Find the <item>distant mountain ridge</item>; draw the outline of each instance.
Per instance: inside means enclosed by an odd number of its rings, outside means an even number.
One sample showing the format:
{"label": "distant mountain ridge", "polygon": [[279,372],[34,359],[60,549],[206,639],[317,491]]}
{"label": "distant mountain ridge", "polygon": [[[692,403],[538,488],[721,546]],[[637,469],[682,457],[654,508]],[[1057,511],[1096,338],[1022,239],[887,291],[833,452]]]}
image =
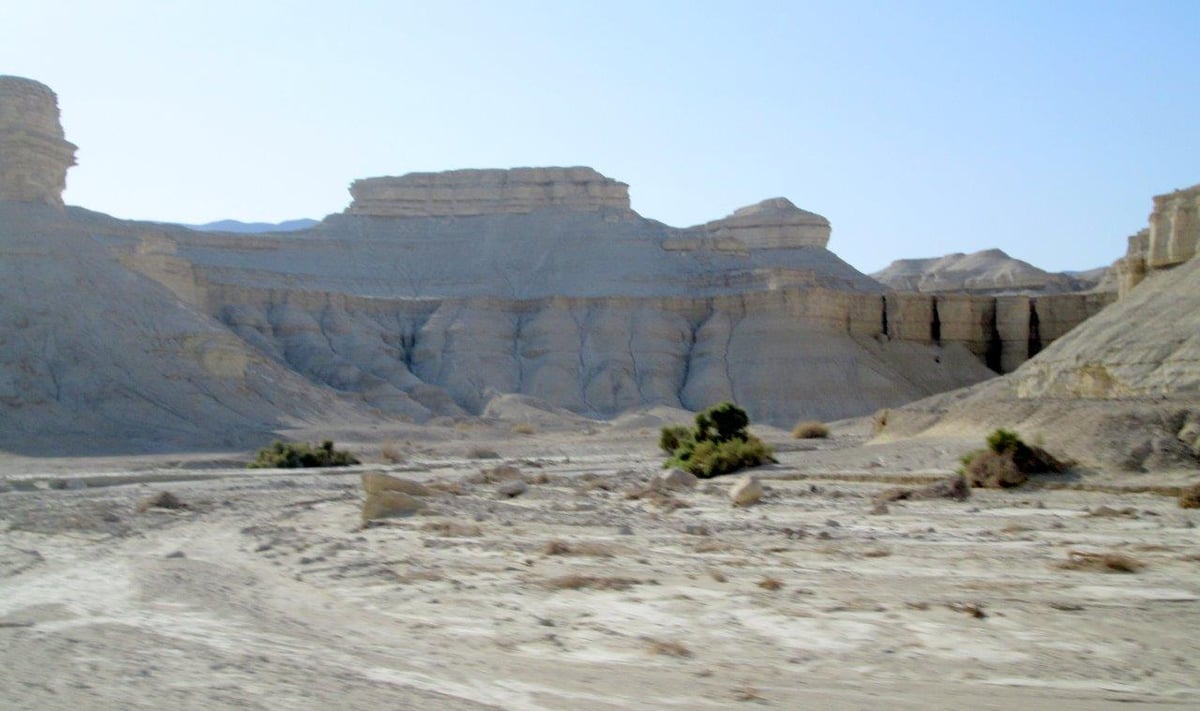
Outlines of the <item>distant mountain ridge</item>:
{"label": "distant mountain ridge", "polygon": [[185,227],[200,231],[251,234],[297,231],[311,228],[319,223],[316,219],[302,218],[273,223],[259,222],[244,222],[237,220],[227,219],[201,224],[181,224]]}
{"label": "distant mountain ridge", "polygon": [[1048,272],[1011,256],[999,249],[990,249],[968,254],[955,253],[933,258],[896,260],[884,269],[870,275],[876,280],[897,291],[929,293],[964,293],[984,295],[1031,295],[1064,293],[1095,290],[1102,291],[1116,291],[1115,283],[1105,279],[1108,269],[1104,268],[1078,272]]}

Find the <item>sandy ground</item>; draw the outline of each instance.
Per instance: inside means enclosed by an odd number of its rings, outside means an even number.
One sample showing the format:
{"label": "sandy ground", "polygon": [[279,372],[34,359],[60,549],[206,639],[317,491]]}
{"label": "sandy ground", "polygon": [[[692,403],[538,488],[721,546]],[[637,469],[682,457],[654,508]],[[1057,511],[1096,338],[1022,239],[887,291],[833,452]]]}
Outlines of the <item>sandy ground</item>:
{"label": "sandy ground", "polygon": [[[781,439],[780,464],[761,471],[769,491],[760,505],[732,508],[723,478],[658,501],[625,495],[660,469],[651,429],[519,434],[460,428],[397,434],[406,463],[317,471],[246,471],[228,455],[91,460],[0,457],[0,705],[7,709],[250,708],[580,709],[769,707],[776,708],[1069,708],[1200,707],[1200,512],[1180,510],[1172,498],[1118,491],[1145,479],[1097,479],[1097,490],[976,491],[970,500],[895,502],[872,514],[872,497],[895,483],[935,478],[951,470],[965,442],[920,441],[870,447],[851,429],[827,441],[796,443]],[[421,514],[361,529],[359,475],[368,470],[445,484]],[[1133,573],[1065,569],[1062,564],[1079,551],[1122,553],[1145,566]],[[530,484],[524,495],[505,499],[478,472],[501,463],[515,464]],[[176,494],[189,508],[138,512],[137,502],[164,489]],[[502,459],[479,459],[490,448]]]}

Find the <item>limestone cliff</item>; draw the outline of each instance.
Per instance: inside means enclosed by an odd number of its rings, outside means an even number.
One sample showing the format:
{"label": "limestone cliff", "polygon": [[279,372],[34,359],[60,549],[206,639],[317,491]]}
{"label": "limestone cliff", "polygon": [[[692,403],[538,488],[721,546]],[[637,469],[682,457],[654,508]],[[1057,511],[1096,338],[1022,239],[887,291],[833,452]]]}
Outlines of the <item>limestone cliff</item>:
{"label": "limestone cliff", "polygon": [[350,188],[353,200],[346,212],[350,214],[390,217],[454,217],[501,214],[523,214],[546,208],[561,208],[573,210],[607,210],[628,211],[630,207],[627,185],[608,178],[588,167],[567,168],[518,168],[507,170],[461,170],[433,173],[412,173],[397,177],[377,177],[355,181]]}
{"label": "limestone cliff", "polygon": [[42,203],[61,207],[67,169],[74,164],[76,146],[66,141],[60,122],[56,94],[45,85],[28,79],[0,75],[0,200]]}
{"label": "limestone cliff", "polygon": [[1126,256],[1115,264],[1119,275],[1121,296],[1127,294],[1145,278],[1147,273],[1170,268],[1188,261],[1200,251],[1200,214],[1200,184],[1164,195],[1155,196],[1148,228],[1130,237]]}

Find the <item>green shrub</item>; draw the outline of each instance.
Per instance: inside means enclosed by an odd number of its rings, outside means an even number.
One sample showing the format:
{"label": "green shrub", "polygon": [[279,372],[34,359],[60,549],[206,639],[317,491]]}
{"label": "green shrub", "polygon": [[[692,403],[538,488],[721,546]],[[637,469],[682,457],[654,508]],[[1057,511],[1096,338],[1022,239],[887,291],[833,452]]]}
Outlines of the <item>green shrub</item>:
{"label": "green shrub", "polygon": [[326,440],[319,446],[302,443],[275,441],[270,446],[260,449],[254,462],[248,464],[249,468],[297,468],[350,466],[361,462],[348,452],[335,450],[333,441]]}
{"label": "green shrub", "polygon": [[686,440],[692,437],[691,430],[685,426],[671,426],[662,428],[660,433],[659,444],[660,449],[665,453],[669,455],[674,453],[681,445]]}
{"label": "green shrub", "polygon": [[662,428],[659,445],[669,456],[663,467],[678,467],[702,478],[709,478],[774,461],[771,449],[760,440],[746,431],[749,421],[745,411],[730,403],[723,403],[697,414],[695,428],[691,430],[683,427]]}
{"label": "green shrub", "polygon": [[1016,451],[1022,448],[1026,448],[1025,444],[1015,432],[1001,428],[994,431],[986,437],[986,442],[990,450],[998,454],[1003,454],[1009,451]]}

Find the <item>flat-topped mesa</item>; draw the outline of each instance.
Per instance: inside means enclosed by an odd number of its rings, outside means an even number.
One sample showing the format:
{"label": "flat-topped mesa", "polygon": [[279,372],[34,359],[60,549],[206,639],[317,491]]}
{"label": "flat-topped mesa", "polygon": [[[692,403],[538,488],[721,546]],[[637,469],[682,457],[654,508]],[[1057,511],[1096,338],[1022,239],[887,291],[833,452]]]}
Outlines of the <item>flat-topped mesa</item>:
{"label": "flat-topped mesa", "polygon": [[55,206],[63,206],[62,196],[66,183],[66,172],[75,162],[76,146],[65,140],[60,122],[56,95],[50,88],[36,81],[12,76],[0,76],[0,200],[43,203]]}
{"label": "flat-topped mesa", "polygon": [[396,177],[380,177],[357,180],[349,187],[353,200],[346,214],[388,217],[452,217],[497,214],[524,214],[551,207],[582,211],[609,209],[630,210],[628,185],[604,176],[593,169],[585,167],[546,167],[542,168],[472,169],[430,173],[412,173]]}
{"label": "flat-topped mesa", "polygon": [[1130,237],[1127,255],[1116,264],[1120,277],[1120,289],[1122,296],[1143,280],[1147,272],[1172,267],[1189,260],[1200,252],[1200,185],[1153,197],[1154,208],[1149,217],[1149,227]]}
{"label": "flat-topped mesa", "polygon": [[780,197],[766,200],[756,204],[738,209],[732,215],[688,230],[699,232],[708,238],[718,240],[733,238],[750,248],[760,249],[802,247],[826,247],[830,238],[831,228],[829,221],[820,215],[800,209],[787,199]]}

